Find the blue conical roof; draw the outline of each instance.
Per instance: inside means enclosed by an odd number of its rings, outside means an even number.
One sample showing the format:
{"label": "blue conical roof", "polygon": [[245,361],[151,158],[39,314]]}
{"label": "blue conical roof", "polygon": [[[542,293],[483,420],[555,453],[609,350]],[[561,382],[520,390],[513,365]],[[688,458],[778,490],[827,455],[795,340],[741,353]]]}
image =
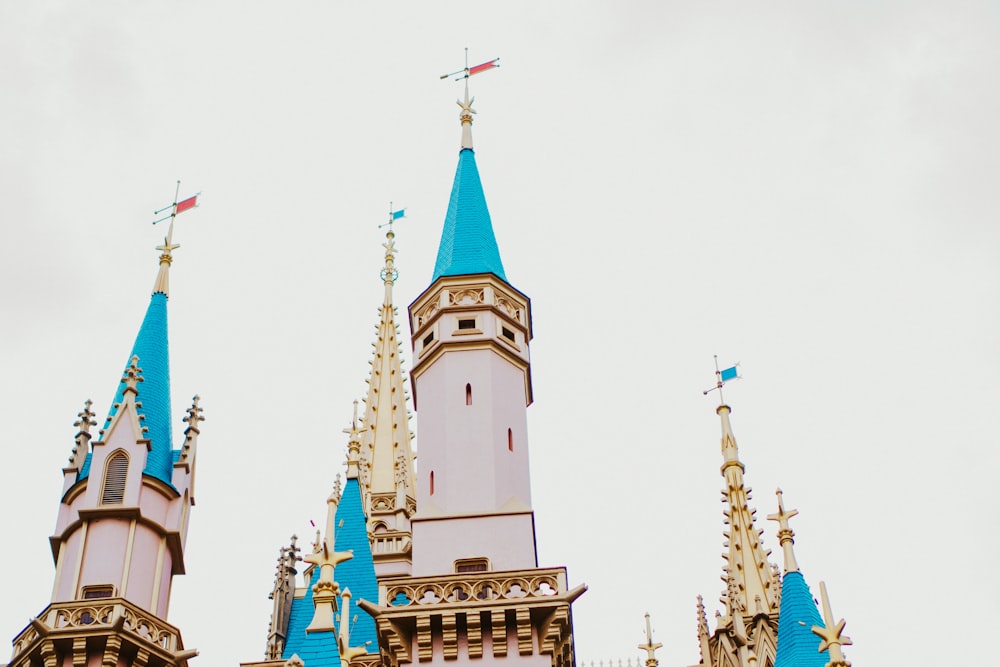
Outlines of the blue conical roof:
{"label": "blue conical roof", "polygon": [[[335,548],[336,552],[353,551],[353,558],[342,562],[335,568],[334,577],[341,591],[349,588],[351,597],[349,646],[364,646],[370,654],[379,652],[374,619],[356,605],[359,599],[364,599],[374,604],[378,604],[378,587],[367,529],[367,520],[364,512],[358,479],[348,478],[335,514]],[[303,659],[307,667],[339,667],[340,660],[336,634],[329,631],[309,633],[305,631],[312,620],[314,612],[312,587],[318,581],[320,568],[315,567],[306,595],[293,601],[288,626],[288,635],[282,657],[286,660],[296,654]],[[342,596],[337,603],[340,614],[344,612]]]}
{"label": "blue conical roof", "polygon": [[443,229],[432,281],[444,276],[464,275],[482,273],[492,273],[506,281],[505,275],[484,194],[473,150],[469,148],[464,148],[460,151],[458,164]]}
{"label": "blue conical roof", "polygon": [[[361,598],[378,605],[378,587],[367,529],[367,519],[363,508],[359,481],[355,478],[348,478],[336,514],[337,531],[335,541],[336,552],[353,550],[353,558],[338,565],[334,575],[342,590],[349,589],[352,595],[351,606],[350,646],[367,646],[369,653],[378,653],[378,644],[374,618],[356,606]],[[355,623],[352,618],[356,613],[358,619]]]}
{"label": "blue conical roof", "polygon": [[[138,387],[137,401],[142,403],[140,411],[146,417],[142,424],[148,428],[147,436],[152,443],[143,472],[171,485],[174,456],[172,440],[168,339],[167,328],[167,294],[157,291],[153,295],[123,371],[127,369],[133,356],[139,356],[138,364],[142,371],[143,381]],[[120,382],[103,428],[107,429],[119,409],[115,406],[123,403],[124,382]],[[89,475],[89,454],[80,474],[81,479]]]}
{"label": "blue conical roof", "polygon": [[828,651],[818,652],[820,638],[811,631],[814,625],[823,625],[816,603],[800,571],[785,572],[782,583],[776,655],[774,667],[824,667],[829,660]]}

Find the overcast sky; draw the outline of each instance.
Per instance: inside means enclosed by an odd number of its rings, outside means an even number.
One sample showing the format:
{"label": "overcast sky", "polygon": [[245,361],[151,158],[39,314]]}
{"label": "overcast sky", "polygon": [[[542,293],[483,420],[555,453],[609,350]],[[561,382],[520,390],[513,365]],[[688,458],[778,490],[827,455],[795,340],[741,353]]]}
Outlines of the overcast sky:
{"label": "overcast sky", "polygon": [[[532,299],[534,404],[528,411],[539,564],[567,566],[571,583],[591,588],[574,606],[577,654],[584,661],[634,656],[650,611],[663,667],[684,667],[698,661],[694,597],[704,594],[712,617],[722,585],[719,423],[714,411],[712,355],[741,364],[744,378],[726,388],[734,428],[760,519],[774,511],[777,485],[794,508],[797,558],[815,594],[822,579],[855,644],[845,652],[855,665],[982,663],[990,648],[970,632],[997,624],[995,477],[1000,458],[994,420],[1000,359],[1000,195],[1000,4],[993,2],[385,2],[203,2],[11,2],[0,4],[0,186],[4,241],[0,246],[0,392],[7,459],[0,467],[6,582],[0,627],[11,638],[49,602],[53,571],[49,545],[76,414],[89,397],[103,420],[150,295],[163,229],[150,227],[151,213],[180,194],[203,193],[200,208],[178,219],[169,305],[175,433],[179,445],[183,411],[196,391],[205,409],[185,576],[175,579],[170,616],[204,667],[262,658],[275,556],[292,532],[308,535],[342,466],[352,401],[363,395],[381,295],[382,223],[390,200],[409,211],[397,229],[400,320],[430,278],[459,148],[458,84],[437,77],[463,66],[501,56],[502,68],[474,78],[477,159],[508,278]],[[766,543],[780,564],[773,522],[760,521]]]}

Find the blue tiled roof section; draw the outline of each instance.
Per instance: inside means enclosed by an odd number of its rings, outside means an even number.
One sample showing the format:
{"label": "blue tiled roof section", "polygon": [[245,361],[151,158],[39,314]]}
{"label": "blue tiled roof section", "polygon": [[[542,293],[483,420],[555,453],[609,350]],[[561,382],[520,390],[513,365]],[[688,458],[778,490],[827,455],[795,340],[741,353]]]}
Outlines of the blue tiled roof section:
{"label": "blue tiled roof section", "polygon": [[432,281],[442,276],[450,276],[483,273],[493,273],[502,279],[506,279],[485,198],[473,150],[467,148],[460,151],[458,164],[443,229]]}
{"label": "blue tiled roof section", "polygon": [[829,660],[828,651],[818,652],[820,638],[812,632],[813,625],[823,625],[816,603],[804,578],[800,572],[788,572],[783,576],[779,619],[776,657],[773,667],[824,667]]}
{"label": "blue tiled roof section", "polygon": [[[153,294],[132,350],[123,370],[127,369],[132,356],[139,356],[138,364],[142,371],[143,382],[138,385],[137,401],[142,402],[141,413],[145,415],[144,425],[148,427],[147,437],[151,440],[151,449],[148,455],[144,473],[171,485],[173,463],[167,321],[167,295],[158,292]],[[120,382],[105,424],[106,429],[117,410],[114,405],[122,402],[125,384]],[[81,472],[81,478],[87,476]]]}
{"label": "blue tiled roof section", "polygon": [[[307,667],[340,667],[340,659],[336,635],[333,631],[306,633],[306,629],[312,620],[314,608],[312,588],[319,579],[320,567],[314,567],[306,594],[301,598],[293,600],[289,621],[287,638],[282,657],[285,661],[296,654],[302,659]],[[340,569],[338,566],[335,572],[335,578]]]}
{"label": "blue tiled roof section", "polygon": [[[353,551],[353,558],[340,563],[335,569],[334,576],[341,591],[349,588],[351,595],[349,646],[364,646],[369,653],[379,653],[374,619],[356,605],[361,598],[378,604],[378,588],[367,530],[367,520],[363,510],[360,490],[357,479],[348,479],[340,500],[335,517],[335,551]],[[282,658],[286,660],[297,654],[305,663],[306,667],[339,667],[339,653],[335,632],[305,633],[312,620],[314,610],[312,587],[318,581],[320,568],[316,567],[313,571],[306,596],[293,601],[289,620],[288,635]],[[342,596],[338,602],[339,614],[345,612]]]}
{"label": "blue tiled roof section", "polygon": [[[367,521],[363,508],[358,479],[347,479],[345,487],[336,514],[336,534],[335,547],[337,552],[353,550],[353,558],[338,565],[335,571],[335,577],[341,590],[349,589],[351,593],[351,617],[350,646],[365,646],[369,653],[378,653],[378,644],[374,619],[366,612],[357,607],[358,600],[363,599],[378,605],[378,587],[367,529]],[[352,620],[357,614],[357,622]]]}

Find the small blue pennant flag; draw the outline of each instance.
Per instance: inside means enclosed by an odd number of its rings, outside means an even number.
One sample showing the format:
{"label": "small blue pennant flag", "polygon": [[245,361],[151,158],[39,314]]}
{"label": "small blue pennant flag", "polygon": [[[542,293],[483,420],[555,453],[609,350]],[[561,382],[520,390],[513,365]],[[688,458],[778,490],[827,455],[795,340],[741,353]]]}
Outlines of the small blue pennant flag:
{"label": "small blue pennant flag", "polygon": [[391,221],[395,221],[404,217],[405,215],[405,209],[400,209],[391,213]]}
{"label": "small blue pennant flag", "polygon": [[737,365],[729,368],[724,369],[720,371],[720,380],[724,382],[738,378],[738,374]]}

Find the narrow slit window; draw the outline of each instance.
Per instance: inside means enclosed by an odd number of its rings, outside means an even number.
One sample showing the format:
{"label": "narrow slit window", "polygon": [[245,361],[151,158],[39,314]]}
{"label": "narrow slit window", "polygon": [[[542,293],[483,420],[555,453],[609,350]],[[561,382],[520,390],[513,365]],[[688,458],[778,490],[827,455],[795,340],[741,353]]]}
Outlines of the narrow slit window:
{"label": "narrow slit window", "polygon": [[471,384],[467,382],[465,389],[465,398],[467,407],[472,405],[472,391]]}
{"label": "narrow slit window", "polygon": [[434,496],[435,490],[435,474],[432,470],[429,475],[429,494]]}
{"label": "narrow slit window", "polygon": [[513,452],[514,450],[514,445],[513,438],[512,429],[508,428],[507,433],[508,451]]}
{"label": "narrow slit window", "polygon": [[122,450],[113,454],[106,460],[104,481],[101,499],[101,505],[123,504],[128,468],[128,457]]}

